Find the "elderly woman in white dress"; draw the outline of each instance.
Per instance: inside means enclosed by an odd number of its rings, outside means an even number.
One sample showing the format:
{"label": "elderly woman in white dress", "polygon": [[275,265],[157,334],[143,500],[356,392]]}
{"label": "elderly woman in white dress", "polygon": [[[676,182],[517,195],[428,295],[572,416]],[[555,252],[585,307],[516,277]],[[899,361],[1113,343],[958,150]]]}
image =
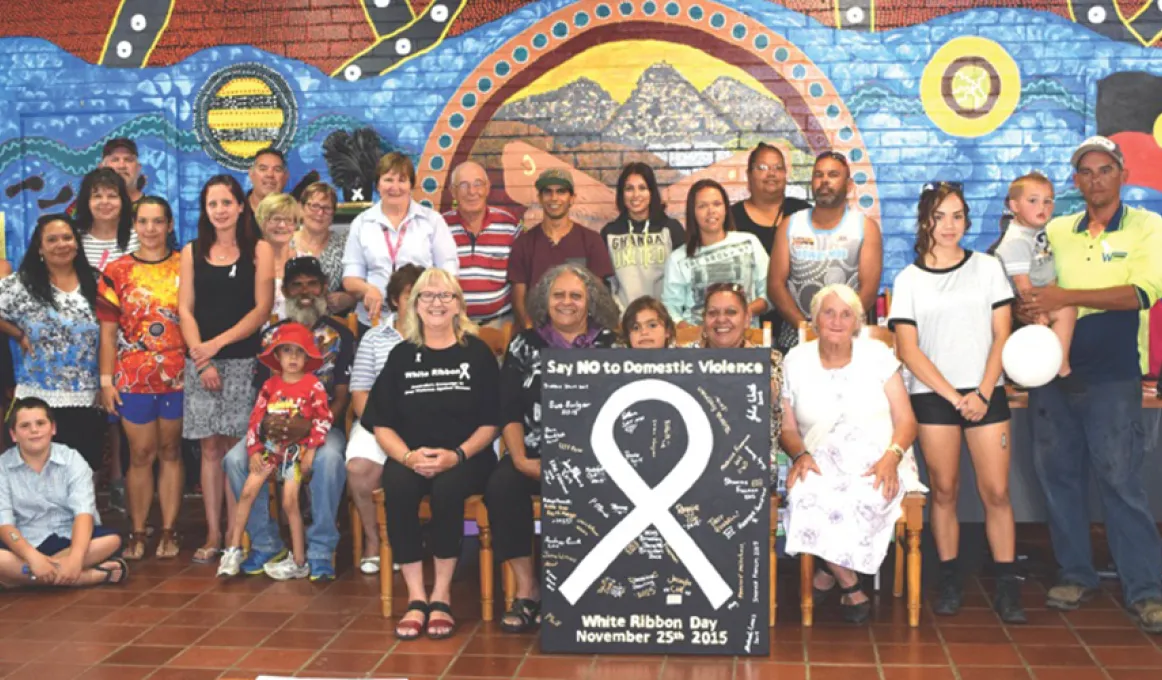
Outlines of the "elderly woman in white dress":
{"label": "elderly woman in white dress", "polygon": [[876,574],[887,552],[905,492],[921,490],[911,449],[917,427],[896,357],[884,343],[859,336],[865,311],[856,292],[846,285],[836,284],[821,289],[812,299],[811,314],[819,339],[796,346],[785,357],[783,369],[783,424],[780,442],[793,461],[787,480],[786,550],[788,554],[810,553],[823,561],[813,583],[817,598],[837,588],[844,619],[860,624],[870,617],[870,601],[860,588],[859,574]]}

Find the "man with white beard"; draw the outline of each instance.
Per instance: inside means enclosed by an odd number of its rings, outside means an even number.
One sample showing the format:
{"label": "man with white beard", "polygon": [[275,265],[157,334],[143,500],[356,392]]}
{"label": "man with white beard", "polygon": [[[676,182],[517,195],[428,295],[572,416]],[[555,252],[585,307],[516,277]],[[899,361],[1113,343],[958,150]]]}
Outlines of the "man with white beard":
{"label": "man with white beard", "polygon": [[[309,256],[291,259],[286,264],[282,286],[286,301],[285,318],[263,331],[263,350],[281,324],[295,322],[310,328],[324,362],[315,373],[327,390],[330,408],[337,426],[332,427],[323,446],[317,449],[308,486],[311,500],[312,520],[307,529],[307,559],[312,581],[333,580],[335,576],[332,557],[339,540],[336,515],[346,481],[345,451],[346,447],[345,416],[349,401],[348,387],[354,354],[354,336],[347,327],[327,314],[327,278],[318,259]],[[246,528],[251,540],[251,550],[240,570],[249,575],[261,574],[266,563],[282,559],[287,553],[276,523],[269,515],[265,485],[255,501]],[[268,415],[261,425],[267,439],[296,441],[304,437],[311,426],[311,421],[300,417]],[[248,473],[250,464],[243,440],[226,455],[223,464],[234,494],[239,495]],[[269,377],[269,370],[260,365],[255,380],[259,386]]]}

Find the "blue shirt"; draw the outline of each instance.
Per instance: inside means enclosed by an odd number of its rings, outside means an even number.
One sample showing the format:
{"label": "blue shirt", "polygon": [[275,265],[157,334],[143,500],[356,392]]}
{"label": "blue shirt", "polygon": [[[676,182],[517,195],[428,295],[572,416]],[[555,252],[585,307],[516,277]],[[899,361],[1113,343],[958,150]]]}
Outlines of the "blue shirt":
{"label": "blue shirt", "polygon": [[53,534],[71,539],[73,523],[78,515],[87,514],[93,516],[95,524],[99,523],[96,507],[92,471],[79,452],[61,444],[53,442],[46,464],[38,474],[22,458],[17,447],[13,447],[0,456],[0,525],[15,525],[29,545],[36,546]]}

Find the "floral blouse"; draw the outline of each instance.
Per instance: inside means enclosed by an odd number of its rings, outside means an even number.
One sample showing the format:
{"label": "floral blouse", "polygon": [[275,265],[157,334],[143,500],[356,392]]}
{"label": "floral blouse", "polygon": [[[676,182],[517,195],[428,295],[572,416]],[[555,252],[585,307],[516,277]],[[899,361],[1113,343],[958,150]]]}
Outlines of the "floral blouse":
{"label": "floral blouse", "polygon": [[95,404],[98,391],[98,358],[99,326],[93,308],[78,289],[72,292],[64,292],[54,287],[55,309],[34,298],[24,285],[19,274],[0,279],[0,318],[19,327],[28,337],[33,349],[31,356],[21,353],[20,361],[15,365],[16,398],[33,396],[41,398],[54,407],[88,407]]}
{"label": "floral blouse", "polygon": [[[347,240],[347,231],[337,232],[332,231],[322,252],[317,256],[328,281],[328,292],[342,292],[343,266],[342,259]],[[295,247],[295,256],[313,256],[313,254],[302,251]]]}

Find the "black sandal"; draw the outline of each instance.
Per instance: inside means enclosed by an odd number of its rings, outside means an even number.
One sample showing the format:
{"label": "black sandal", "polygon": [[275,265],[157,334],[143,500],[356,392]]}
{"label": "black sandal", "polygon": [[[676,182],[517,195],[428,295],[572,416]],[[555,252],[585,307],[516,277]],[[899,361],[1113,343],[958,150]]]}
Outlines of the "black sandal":
{"label": "black sandal", "polygon": [[[513,633],[524,633],[540,623],[540,602],[523,598],[519,598],[514,600],[510,608],[501,618],[500,627],[504,632]],[[521,623],[517,624],[509,623],[507,619],[517,619]]]}
{"label": "black sandal", "polygon": [[[100,564],[92,568],[105,574],[104,579],[99,585],[118,585],[124,582],[128,578],[129,572],[127,564],[123,558],[111,558]],[[110,562],[114,563],[118,566],[112,568],[108,568],[102,565]]]}
{"label": "black sandal", "polygon": [[831,587],[824,589],[817,588],[814,584],[814,576],[812,579],[812,590],[813,600],[816,605],[823,603],[840,584],[838,579],[830,569],[826,562],[816,569],[815,576],[820,573],[824,573],[832,577],[833,583]]}
{"label": "black sandal", "polygon": [[404,615],[411,611],[420,611],[424,616],[423,621],[407,620],[401,620],[396,624],[395,633],[398,640],[409,641],[417,639],[423,634],[428,620],[429,610],[429,606],[425,601],[410,601]]}
{"label": "black sandal", "polygon": [[858,576],[856,582],[850,586],[846,587],[842,586],[836,578],[836,583],[840,597],[840,608],[842,617],[846,622],[854,624],[861,624],[866,622],[870,618],[871,610],[871,603],[870,598],[861,603],[855,604],[847,604],[843,602],[842,597],[847,595],[851,595],[862,592],[861,585]]}
{"label": "black sandal", "polygon": [[[429,616],[425,631],[428,638],[434,640],[442,640],[452,637],[455,633],[457,624],[455,620],[452,616],[452,612],[449,604],[444,602],[437,601],[433,601],[428,604]],[[448,619],[433,620],[430,616],[430,612],[438,612],[447,615]]]}

